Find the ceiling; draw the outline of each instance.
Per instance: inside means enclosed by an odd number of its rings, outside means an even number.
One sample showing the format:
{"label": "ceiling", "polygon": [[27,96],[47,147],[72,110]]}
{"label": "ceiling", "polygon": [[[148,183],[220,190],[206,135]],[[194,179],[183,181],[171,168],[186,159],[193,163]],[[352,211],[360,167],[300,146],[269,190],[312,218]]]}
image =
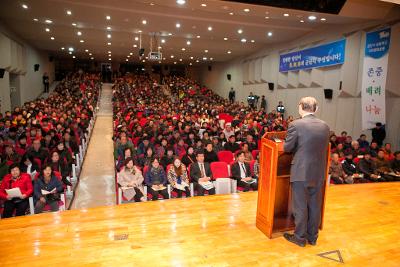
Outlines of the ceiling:
{"label": "ceiling", "polygon": [[[139,59],[140,38],[146,56],[150,50],[150,42],[153,41],[153,50],[157,50],[160,45],[164,63],[198,64],[228,60],[250,54],[266,46],[290,41],[325,27],[339,27],[343,25],[383,19],[395,4],[370,0],[348,0],[338,15],[239,3],[230,1],[204,0],[186,0],[182,6],[174,0],[1,0],[3,7],[0,11],[0,19],[5,26],[36,48],[47,51],[55,57],[74,57],[78,59],[93,59],[97,61],[108,61],[110,53],[112,61],[125,61],[137,63],[145,57]],[[356,10],[360,5],[364,6],[362,14]],[[311,15],[317,16],[313,22],[307,18]],[[69,55],[68,48],[73,48],[73,52]],[[181,28],[175,27],[178,22]],[[166,43],[160,43],[163,38]],[[244,32],[238,33],[239,28]],[[52,20],[51,24],[45,21]]]}

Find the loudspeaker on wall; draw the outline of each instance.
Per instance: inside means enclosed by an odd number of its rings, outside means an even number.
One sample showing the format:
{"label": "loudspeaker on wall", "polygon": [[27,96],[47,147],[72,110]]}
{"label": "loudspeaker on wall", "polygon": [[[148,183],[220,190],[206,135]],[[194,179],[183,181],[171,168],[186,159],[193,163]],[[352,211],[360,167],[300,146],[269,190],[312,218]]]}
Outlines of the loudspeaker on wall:
{"label": "loudspeaker on wall", "polygon": [[231,74],[227,74],[227,78],[230,82],[231,78]]}
{"label": "loudspeaker on wall", "polygon": [[1,68],[0,69],[0,78],[3,78],[4,77],[5,69]]}
{"label": "loudspeaker on wall", "polygon": [[269,90],[273,91],[274,89],[274,83],[270,83],[270,81],[268,84]]}
{"label": "loudspeaker on wall", "polygon": [[212,71],[212,66],[210,64],[208,67],[208,71]]}
{"label": "loudspeaker on wall", "polygon": [[40,65],[38,64],[34,64],[34,70],[35,72],[39,71],[39,69]]}
{"label": "loudspeaker on wall", "polygon": [[325,99],[332,99],[333,95],[333,90],[331,89],[324,89],[324,93]]}

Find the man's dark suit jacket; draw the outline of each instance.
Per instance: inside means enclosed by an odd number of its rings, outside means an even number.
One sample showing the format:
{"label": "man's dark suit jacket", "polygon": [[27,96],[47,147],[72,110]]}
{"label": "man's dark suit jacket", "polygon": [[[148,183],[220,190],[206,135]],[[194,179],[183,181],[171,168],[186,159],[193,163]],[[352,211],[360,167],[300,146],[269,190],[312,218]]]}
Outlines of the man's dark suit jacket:
{"label": "man's dark suit jacket", "polygon": [[[190,177],[192,182],[198,183],[200,177],[201,178],[202,178],[201,175],[200,167],[198,162],[195,162],[190,165]],[[204,167],[206,176],[211,178],[212,180],[212,174],[211,170],[210,165],[209,163],[204,162]]]}
{"label": "man's dark suit jacket", "polygon": [[327,152],[329,141],[329,126],[323,121],[310,114],[305,116],[301,119],[296,120],[290,123],[284,145],[284,152],[293,152],[294,156],[292,161],[290,182],[303,181],[310,187],[321,185],[324,181],[327,163]]}
{"label": "man's dark suit jacket", "polygon": [[[241,168],[238,162],[235,162],[231,167],[231,174],[232,178],[238,181],[240,181],[242,178],[240,174],[240,168]],[[244,163],[245,165],[246,173],[246,177],[252,177],[251,173],[250,164],[246,163]]]}

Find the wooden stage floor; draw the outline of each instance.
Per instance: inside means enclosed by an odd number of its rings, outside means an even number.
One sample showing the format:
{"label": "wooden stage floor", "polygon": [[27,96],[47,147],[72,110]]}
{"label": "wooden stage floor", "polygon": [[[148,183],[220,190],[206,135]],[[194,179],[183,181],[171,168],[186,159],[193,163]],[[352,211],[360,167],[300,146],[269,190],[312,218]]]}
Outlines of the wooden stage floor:
{"label": "wooden stage floor", "polygon": [[[331,186],[328,190],[324,230],[320,234],[317,246],[301,248],[285,241],[282,236],[270,240],[255,227],[255,221],[257,192],[255,192],[142,203],[137,203],[45,214],[0,220],[0,266],[172,266],[338,266],[343,264],[317,255],[326,252],[339,250],[345,264],[349,266],[400,266],[400,183]],[[338,259],[337,255],[331,254],[326,256]]]}

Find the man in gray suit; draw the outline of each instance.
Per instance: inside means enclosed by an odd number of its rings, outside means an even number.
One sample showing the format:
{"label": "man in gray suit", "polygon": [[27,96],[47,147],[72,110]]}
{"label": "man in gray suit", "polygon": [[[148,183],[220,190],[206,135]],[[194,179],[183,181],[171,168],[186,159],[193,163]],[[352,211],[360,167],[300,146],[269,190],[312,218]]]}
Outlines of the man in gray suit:
{"label": "man in gray suit", "polygon": [[329,141],[329,126],[323,121],[315,117],[314,113],[317,111],[317,102],[315,98],[311,97],[305,97],[300,100],[299,107],[299,112],[301,119],[296,120],[289,124],[289,126],[284,146],[284,151],[294,153],[291,169],[290,181],[291,185],[293,215],[295,219],[295,229],[294,234],[285,233],[284,236],[287,240],[300,246],[305,247],[307,240],[310,245],[315,245],[318,237],[318,231],[321,219],[321,208],[323,196],[323,190],[325,183],[326,168],[327,162],[326,158]]}

